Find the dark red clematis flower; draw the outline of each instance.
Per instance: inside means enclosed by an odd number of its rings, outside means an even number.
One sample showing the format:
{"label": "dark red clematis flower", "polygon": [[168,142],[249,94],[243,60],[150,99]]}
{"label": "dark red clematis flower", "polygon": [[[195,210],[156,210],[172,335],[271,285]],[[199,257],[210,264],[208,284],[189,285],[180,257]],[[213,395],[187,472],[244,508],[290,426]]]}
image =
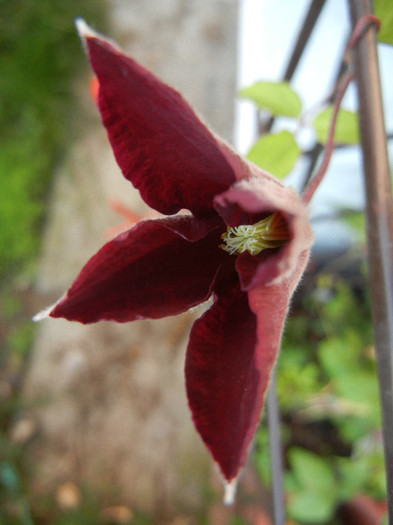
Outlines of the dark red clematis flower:
{"label": "dark red clematis flower", "polygon": [[[85,323],[107,320],[122,322],[179,314],[213,297],[214,303],[194,324],[190,334],[185,367],[187,394],[195,426],[219,467],[230,490],[244,464],[261,415],[264,397],[279,350],[281,336],[290,300],[307,263],[312,237],[305,206],[295,191],[238,155],[203,124],[182,96],[80,21],[78,25],[99,83],[98,105],[117,161],[125,177],[138,189],[146,203],[166,217],[141,222],[109,242],[89,260],[67,293],[49,312],[50,317],[61,317]],[[188,214],[175,214],[182,208],[189,210]]]}

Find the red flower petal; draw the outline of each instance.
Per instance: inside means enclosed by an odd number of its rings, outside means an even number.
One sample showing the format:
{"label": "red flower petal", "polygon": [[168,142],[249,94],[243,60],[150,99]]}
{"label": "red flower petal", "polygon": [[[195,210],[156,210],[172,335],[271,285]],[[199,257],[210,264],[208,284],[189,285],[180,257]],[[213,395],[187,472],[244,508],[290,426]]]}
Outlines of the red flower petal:
{"label": "red flower petal", "polygon": [[194,215],[200,217],[211,216],[213,211],[212,202],[214,196],[228,188],[235,180],[235,175],[230,163],[231,159],[226,148],[219,143],[178,92],[162,82],[151,73],[103,39],[89,33],[85,35],[91,62],[99,81],[99,105],[117,161],[125,177],[139,189],[144,200],[152,207],[164,214],[174,214],[182,208],[190,209]]}
{"label": "red flower petal", "polygon": [[294,271],[289,277],[282,280],[280,284],[260,286],[252,289],[248,291],[248,296],[250,308],[255,314],[257,318],[257,338],[258,342],[256,350],[256,365],[260,373],[260,383],[259,387],[262,396],[264,396],[269,384],[271,373],[278,356],[285,320],[288,313],[289,305],[293,294],[302,276],[308,260],[309,253],[307,249],[299,256],[297,265]]}
{"label": "red flower petal", "polygon": [[278,356],[283,328],[290,300],[302,274],[308,258],[307,250],[299,258],[296,269],[290,277],[284,279],[279,285],[255,287],[247,293],[241,291],[238,284],[223,287],[219,294],[217,302],[195,323],[191,333],[186,362],[186,380],[188,397],[195,425],[226,479],[230,481],[237,477],[240,469],[244,464],[259,422],[272,371]]}
{"label": "red flower petal", "polygon": [[[147,318],[159,318],[180,313],[206,300],[210,295],[219,265],[230,257],[218,247],[222,228],[217,228],[216,223],[201,222],[190,216],[179,217],[141,222],[105,245],[85,266],[67,293],[53,309],[49,315],[53,317],[63,317],[85,323],[90,323],[100,320],[113,320],[121,322]],[[191,243],[186,237],[194,239]]]}
{"label": "red flower petal", "polygon": [[260,374],[255,362],[256,334],[256,318],[248,306],[247,294],[240,290],[236,276],[232,274],[234,284],[222,287],[217,300],[213,305],[200,319],[195,322],[191,333],[186,360],[186,383],[189,402],[195,425],[206,445],[219,465],[224,476],[229,481],[236,477],[247,456],[247,452],[258,423],[263,401],[260,391]]}

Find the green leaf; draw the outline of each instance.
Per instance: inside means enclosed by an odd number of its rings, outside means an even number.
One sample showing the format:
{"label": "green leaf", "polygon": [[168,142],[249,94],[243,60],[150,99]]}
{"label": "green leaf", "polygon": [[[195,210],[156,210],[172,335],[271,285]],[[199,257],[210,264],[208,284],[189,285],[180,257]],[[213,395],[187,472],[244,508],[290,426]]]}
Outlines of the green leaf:
{"label": "green leaf", "polygon": [[315,454],[300,448],[294,447],[289,451],[289,460],[295,476],[300,486],[306,489],[319,491],[322,490],[327,490],[335,486],[335,478],[332,471],[327,462]]}
{"label": "green leaf", "polygon": [[271,485],[271,461],[269,443],[269,439],[268,430],[266,425],[262,425],[257,434],[256,440],[255,463],[258,473],[263,481],[267,486]]}
{"label": "green leaf", "polygon": [[341,376],[345,376],[353,371],[354,367],[358,369],[357,362],[359,359],[362,346],[362,341],[359,335],[353,331],[348,331],[341,336],[331,337],[320,343],[318,352],[320,361],[323,367],[331,378],[334,379]]}
{"label": "green leaf", "polygon": [[[385,482],[386,476],[384,459],[382,443],[374,440],[375,435],[373,433],[368,435],[363,434],[361,438],[353,444],[353,451],[351,457],[337,458],[336,466],[340,480],[340,500],[349,500],[357,494],[361,493],[366,494],[374,499],[381,500],[386,499],[386,486]],[[365,448],[365,438],[368,444]]]}
{"label": "green leaf", "polygon": [[[344,144],[357,144],[359,141],[359,131],[357,114],[348,110],[340,109],[338,115],[334,137],[335,143]],[[314,126],[318,139],[321,144],[325,144],[327,142],[328,134],[330,129],[333,112],[333,107],[331,106],[318,114],[314,121]]]}
{"label": "green leaf", "polygon": [[364,454],[356,458],[351,457],[347,458],[337,458],[337,468],[338,468],[341,481],[340,486],[340,496],[342,500],[347,501],[363,491],[363,487],[367,484],[367,480],[370,472],[370,466],[367,461],[364,460]]}
{"label": "green leaf", "polygon": [[376,16],[380,19],[381,25],[380,29],[378,33],[378,41],[384,43],[388,44],[393,45],[393,5],[392,0],[374,0],[374,8]]}
{"label": "green leaf", "polygon": [[[317,455],[299,448],[292,448],[289,453],[289,459],[293,472],[292,487],[292,491],[289,495],[288,504],[288,512],[292,518],[307,523],[325,523],[332,517],[336,504],[337,495],[336,480],[332,469],[327,462]],[[295,486],[293,482],[297,482]]]}
{"label": "green leaf", "polygon": [[273,116],[284,116],[297,117],[301,114],[302,104],[300,98],[287,82],[264,82],[260,81],[240,91],[240,96],[251,100],[255,102],[260,110],[269,110]]}
{"label": "green leaf", "polygon": [[270,133],[262,136],[253,146],[249,152],[247,158],[262,168],[273,174],[279,178],[283,178],[291,171],[300,155],[300,150],[294,138],[293,134],[288,131],[283,131],[274,135]]}
{"label": "green leaf", "polygon": [[291,517],[304,523],[316,524],[329,522],[332,517],[334,508],[334,502],[329,494],[319,494],[315,492],[299,492],[290,497],[288,504],[288,512]]}

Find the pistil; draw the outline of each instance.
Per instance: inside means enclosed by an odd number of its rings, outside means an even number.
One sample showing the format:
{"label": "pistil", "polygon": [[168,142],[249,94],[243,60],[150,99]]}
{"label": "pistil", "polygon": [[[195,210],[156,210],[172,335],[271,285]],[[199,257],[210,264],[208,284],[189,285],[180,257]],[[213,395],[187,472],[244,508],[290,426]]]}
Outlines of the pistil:
{"label": "pistil", "polygon": [[239,254],[247,251],[254,256],[259,254],[262,250],[270,248],[277,248],[287,243],[290,239],[290,234],[288,228],[287,223],[283,217],[278,211],[271,215],[252,225],[242,225],[235,227],[228,227],[227,231],[221,236],[225,244],[219,246],[230,254]]}

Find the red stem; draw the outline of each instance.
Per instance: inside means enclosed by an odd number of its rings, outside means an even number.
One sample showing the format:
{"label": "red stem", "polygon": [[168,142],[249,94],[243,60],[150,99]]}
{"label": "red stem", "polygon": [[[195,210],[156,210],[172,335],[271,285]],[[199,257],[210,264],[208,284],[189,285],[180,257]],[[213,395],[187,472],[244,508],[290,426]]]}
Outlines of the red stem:
{"label": "red stem", "polygon": [[[344,96],[349,85],[355,76],[352,72],[346,72],[339,80],[335,90],[336,94],[334,102],[334,109],[323,159],[317,173],[305,189],[302,196],[303,201],[307,204],[309,203],[319,185],[322,181],[328,168],[335,145],[334,141],[334,137],[338,114]],[[354,28],[347,46],[344,57],[347,57],[349,53],[364,35],[366,30],[373,24],[378,31],[380,26],[380,21],[376,16],[369,13],[359,19]]]}
{"label": "red stem", "polygon": [[334,109],[330,126],[328,137],[325,148],[323,160],[316,175],[310,182],[304,191],[302,197],[303,201],[308,204],[322,180],[328,168],[335,145],[334,140],[335,129],[339,110],[343,98],[350,83],[353,79],[353,73],[346,73],[340,80],[334,104]]}

